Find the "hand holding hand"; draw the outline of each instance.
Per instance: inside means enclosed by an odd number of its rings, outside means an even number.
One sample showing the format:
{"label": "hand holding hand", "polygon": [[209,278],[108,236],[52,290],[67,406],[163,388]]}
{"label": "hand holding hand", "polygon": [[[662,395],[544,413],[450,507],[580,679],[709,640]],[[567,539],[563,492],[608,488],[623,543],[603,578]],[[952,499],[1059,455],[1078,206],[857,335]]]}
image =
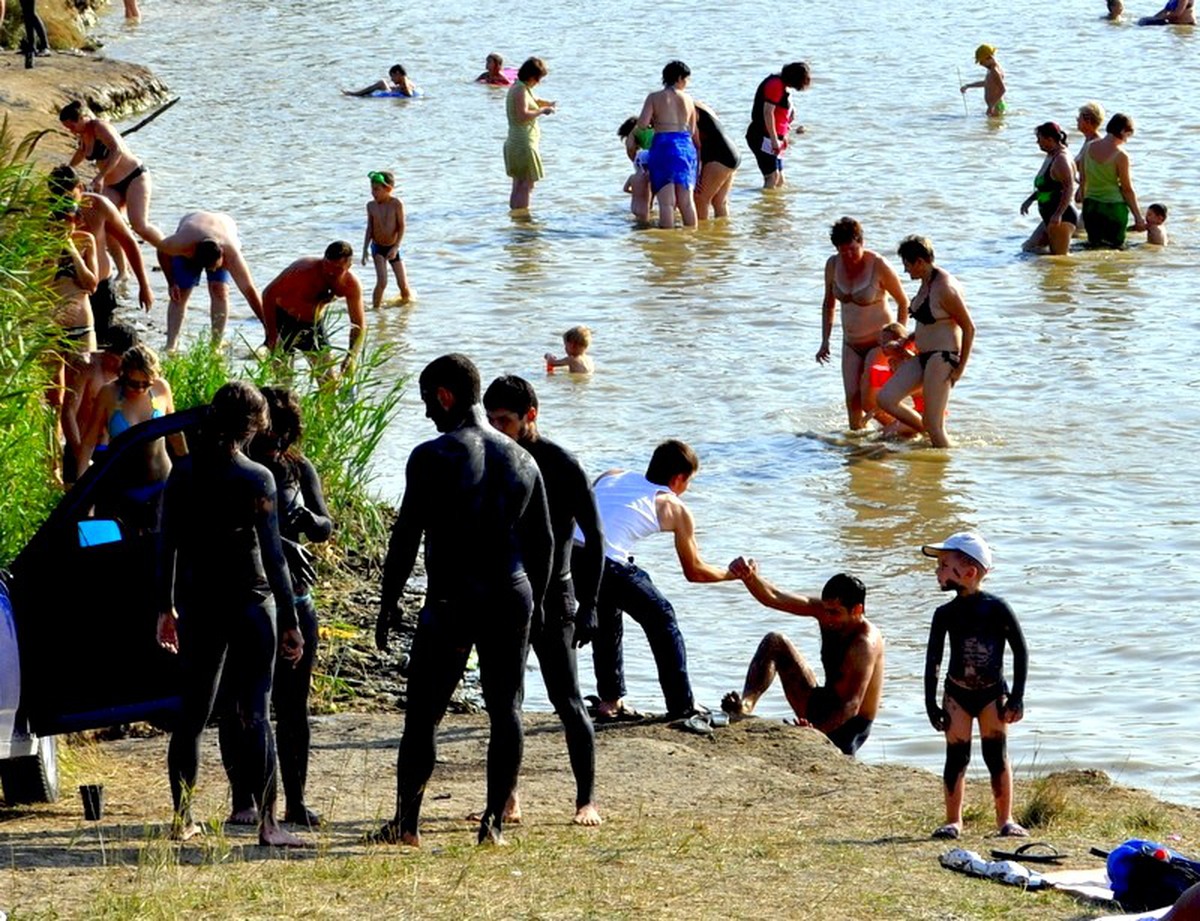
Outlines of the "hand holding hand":
{"label": "hand holding hand", "polygon": [[739,556],[730,563],[728,570],[731,576],[738,579],[744,580],[757,574],[757,565],[754,559],[748,559],[743,556]]}

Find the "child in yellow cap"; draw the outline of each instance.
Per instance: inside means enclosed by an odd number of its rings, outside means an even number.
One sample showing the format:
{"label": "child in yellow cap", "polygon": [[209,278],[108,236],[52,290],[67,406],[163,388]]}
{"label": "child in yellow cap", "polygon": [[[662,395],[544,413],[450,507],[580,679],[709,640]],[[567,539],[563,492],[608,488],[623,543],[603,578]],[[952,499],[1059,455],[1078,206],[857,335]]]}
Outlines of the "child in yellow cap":
{"label": "child in yellow cap", "polygon": [[1005,75],[995,58],[996,48],[988,44],[981,44],[975,51],[975,62],[987,70],[987,76],[982,80],[966,84],[959,88],[964,95],[969,88],[983,88],[989,117],[1001,116],[1007,108],[1003,98],[1006,92]]}

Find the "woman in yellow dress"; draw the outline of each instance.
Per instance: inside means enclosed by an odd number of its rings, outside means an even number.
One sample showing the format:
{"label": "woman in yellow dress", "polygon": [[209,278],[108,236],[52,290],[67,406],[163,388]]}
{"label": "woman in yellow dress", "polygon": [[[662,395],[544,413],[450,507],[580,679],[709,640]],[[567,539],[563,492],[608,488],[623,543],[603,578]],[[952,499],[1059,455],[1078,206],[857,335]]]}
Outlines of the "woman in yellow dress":
{"label": "woman in yellow dress", "polygon": [[510,197],[510,210],[528,210],[533,186],[544,174],[538,147],[540,131],[537,119],[555,112],[555,103],[537,99],[532,90],[549,73],[541,58],[530,57],[518,69],[517,79],[507,92],[506,108],[509,130],[503,149],[507,175],[512,178],[512,189]]}

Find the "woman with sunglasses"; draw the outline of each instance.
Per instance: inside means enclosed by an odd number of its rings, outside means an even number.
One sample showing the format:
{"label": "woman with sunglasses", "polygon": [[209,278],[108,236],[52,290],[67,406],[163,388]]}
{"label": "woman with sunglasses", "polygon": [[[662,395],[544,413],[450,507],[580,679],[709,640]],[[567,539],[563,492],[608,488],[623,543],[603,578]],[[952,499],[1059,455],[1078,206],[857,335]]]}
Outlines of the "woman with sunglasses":
{"label": "woman with sunglasses", "polygon": [[[170,385],[161,375],[158,357],[149,346],[140,343],[123,354],[118,378],[101,389],[85,441],[85,450],[80,471],[84,470],[93,453],[135,425],[175,411]],[[145,532],[156,531],[160,522],[162,492],[172,467],[171,457],[161,437],[146,444],[144,464],[130,464],[125,475],[119,478],[121,485],[110,511],[132,528]],[[182,434],[170,437],[173,454],[179,457],[187,452]]]}
{"label": "woman with sunglasses", "polygon": [[[271,695],[276,718],[277,759],[287,804],[283,821],[312,828],[320,825],[320,816],[307,806],[305,795],[310,745],[308,702],[313,667],[318,640],[318,617],[311,595],[317,577],[310,554],[300,543],[302,537],[313,543],[328,541],[334,528],[315,467],[297,448],[303,429],[299,400],[294,392],[285,388],[261,387],[269,412],[269,428],[250,441],[248,456],[268,469],[274,477],[282,548],[290,572],[303,651],[298,660],[286,662],[282,649],[277,656]],[[256,825],[260,818],[247,777],[253,777],[246,764],[247,752],[239,750],[235,721],[223,717],[220,726],[221,753],[232,788],[231,824]]]}
{"label": "woman with sunglasses", "polygon": [[1117,112],[1108,122],[1105,136],[1089,144],[1084,155],[1081,177],[1083,218],[1089,245],[1096,247],[1123,248],[1132,213],[1134,231],[1144,231],[1146,227],[1130,175],[1130,159],[1122,147],[1135,131],[1133,118]]}

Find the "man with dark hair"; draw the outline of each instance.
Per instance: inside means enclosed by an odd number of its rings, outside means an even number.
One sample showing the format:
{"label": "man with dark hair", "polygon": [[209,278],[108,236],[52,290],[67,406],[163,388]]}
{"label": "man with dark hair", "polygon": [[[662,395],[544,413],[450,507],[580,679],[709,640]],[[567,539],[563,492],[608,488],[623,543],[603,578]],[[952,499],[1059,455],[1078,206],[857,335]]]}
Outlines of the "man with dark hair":
{"label": "man with dark hair", "polygon": [[[554,540],[554,552],[550,583],[545,597],[543,622],[531,633],[531,646],[537,655],[548,696],[564,726],[570,760],[577,787],[575,824],[592,826],[602,823],[593,799],[595,770],[594,731],[580,692],[575,648],[590,642],[595,629],[597,596],[603,568],[603,539],[594,495],[584,470],[572,454],[541,436],[538,427],[539,403],[532,385],[523,378],[510,375],[495,379],[484,394],[483,403],[490,425],[514,440],[534,457],[544,479]],[[574,567],[579,572],[578,585],[572,582],[573,536],[577,524],[586,542],[578,551]],[[506,820],[518,820],[521,814],[515,789],[504,816]]]}
{"label": "man with dark hair", "polygon": [[89,296],[96,335],[101,347],[105,343],[114,312],[118,305],[113,285],[113,268],[108,249],[108,238],[112,239],[124,254],[138,284],[138,296],[140,305],[147,313],[151,308],[154,298],[142,255],[130,228],[116,206],[104,195],[85,191],[83,183],[74,169],[68,165],[61,165],[52,170],[49,179],[49,188],[52,196],[77,202],[86,227],[96,239],[96,251],[99,282],[95,292]]}
{"label": "man with dark hair", "polygon": [[750,663],[742,692],[731,691],[722,699],[722,708],[734,718],[750,715],[778,673],[786,697],[796,715],[796,724],[820,730],[844,753],[851,756],[865,743],[880,704],[884,672],[884,641],[878,629],[866,619],[864,611],[866,588],[860,580],[843,572],[831,577],[824,587],[820,599],[782,591],[760,576],[756,562],[738,557],[729,567],[761,604],[796,615],[816,618],[821,634],[821,659],[825,672],[825,684],[820,686],[811,667],[790,640],[781,633],[771,632],[764,637]]}
{"label": "man with dark hair", "polygon": [[351,368],[361,347],[366,328],[361,284],[351,270],[354,254],[351,245],[344,241],[335,241],[326,248],[323,257],[301,257],[284,270],[264,288],[262,318],[266,334],[265,346],[270,350],[280,346],[285,352],[302,351],[312,359],[331,345],[325,322],[326,307],[336,298],[345,297],[350,323],[349,343],[342,365],[343,374]]}
{"label": "man with dark hair", "polygon": [[210,297],[212,336],[214,344],[222,342],[228,314],[228,284],[233,281],[242,293],[256,317],[262,318],[261,297],[242,254],[237,228],[232,218],[224,213],[196,211],[184,215],[173,234],[164,238],[158,247],[159,264],[168,283],[170,298],[168,312],[167,349],[172,352],[176,348],[191,291],[198,285],[202,272],[206,275]]}
{"label": "man with dark hair", "polygon": [[[811,78],[809,66],[802,62],[793,62],[784,66],[779,74],[771,74],[761,82],[756,90],[752,108],[751,119],[745,137],[764,178],[763,187],[768,190],[784,186],[783,157],[788,144],[788,135],[795,114],[788,90],[804,91],[810,86]],[[795,133],[803,133],[803,126],[795,126]]]}
{"label": "man with dark hair", "polygon": [[479,404],[479,373],[467,357],[452,353],[434,360],[423,370],[418,383],[427,414],[442,435],[413,449],[407,465],[405,491],[385,562],[376,643],[385,650],[396,603],[411,572],[424,534],[427,590],[410,656],[405,724],[398,755],[396,815],[373,836],[381,842],[419,846],[419,816],[425,787],[435,764],[437,726],[463,673],[472,644],[478,649],[480,680],[490,723],[487,804],[479,827],[478,842],[502,843],[502,814],[518,780],[523,744],[521,713],[524,670],[532,621],[539,621],[552,561],[552,533],[542,477],[532,456],[487,424]]}
{"label": "man with dark hair", "polygon": [[615,469],[605,473],[593,484],[604,534],[605,562],[597,608],[598,622],[593,644],[593,658],[598,692],[597,721],[610,722],[641,718],[641,714],[624,702],[623,631],[622,611],[628,614],[643,627],[655,659],[669,717],[681,718],[694,715],[696,711],[686,660],[686,651],[673,606],[654,585],[648,574],[634,563],[632,552],[636,540],[658,531],[673,532],[676,552],[687,581],[705,583],[728,581],[736,577],[727,570],[704,562],[697,546],[693,516],[681,499],[700,465],[694,450],[680,440],[668,440],[656,447],[645,475]]}

